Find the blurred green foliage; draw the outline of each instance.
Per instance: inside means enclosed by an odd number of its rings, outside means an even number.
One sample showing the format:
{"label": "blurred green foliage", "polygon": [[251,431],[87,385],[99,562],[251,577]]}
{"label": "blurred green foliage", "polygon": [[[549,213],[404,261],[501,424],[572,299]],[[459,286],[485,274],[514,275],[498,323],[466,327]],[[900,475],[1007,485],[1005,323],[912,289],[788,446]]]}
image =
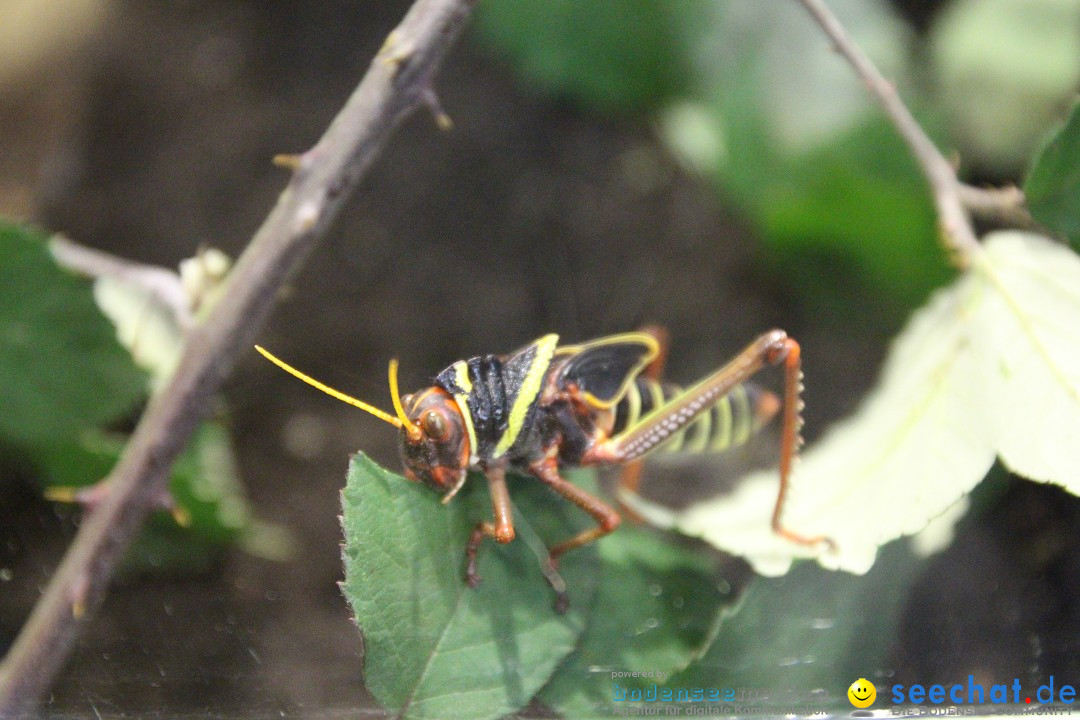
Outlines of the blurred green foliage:
{"label": "blurred green foliage", "polygon": [[[241,539],[254,522],[235,465],[231,440],[225,426],[214,420],[200,425],[173,467],[169,488],[172,499],[179,511],[183,526],[164,512],[153,521],[131,555],[131,566],[140,568],[165,567],[176,569],[204,570],[210,567],[221,547]],[[81,488],[90,486],[107,476],[121,456],[127,440],[126,435],[88,429],[77,439],[54,442],[33,452],[35,464],[43,480],[51,487]]]}
{"label": "blurred green foliage", "polygon": [[[830,572],[814,564],[799,564],[783,578],[755,578],[735,608],[729,612],[707,653],[687,669],[667,682],[673,687],[731,687],[775,693],[772,697],[738,705],[769,709],[773,715],[795,714],[807,717],[821,710],[838,713],[851,710],[843,693],[852,678],[872,677],[871,670],[885,664],[908,598],[904,590],[926,567],[925,559],[917,557],[905,542],[886,545],[872,570],[864,576]],[[797,693],[784,695],[784,687]]]}
{"label": "blurred green foliage", "polygon": [[[594,113],[647,113],[657,121],[662,139],[687,166],[714,181],[720,193],[758,225],[765,258],[809,306],[835,307],[874,296],[895,324],[952,275],[937,238],[931,199],[918,168],[850,68],[830,48],[822,32],[795,2],[683,1],[620,4],[618,13],[603,0],[552,3],[545,0],[492,0],[479,8],[479,27],[482,40],[511,59],[525,81],[543,91],[567,97]],[[833,0],[830,5],[854,38],[897,86],[903,98],[946,151],[955,146],[972,153],[974,165],[996,177],[1015,171],[1019,157],[1026,157],[1080,79],[1080,54],[1071,18],[1080,8],[1075,0],[956,2],[928,30],[932,53],[923,53],[922,41],[885,0]]]}
{"label": "blurred green foliage", "polygon": [[6,443],[37,447],[74,438],[84,429],[112,421],[132,409],[145,393],[145,379],[115,338],[114,328],[96,308],[87,283],[60,269],[49,254],[44,233],[8,224],[0,224],[0,393],[3,399],[0,415],[0,436]]}
{"label": "blurred green foliage", "polygon": [[[139,404],[146,401],[150,391],[148,375],[135,366],[130,354],[116,339],[116,330],[95,305],[90,283],[57,266],[49,250],[48,235],[38,230],[0,220],[0,406],[0,483],[28,468],[42,488],[78,488],[92,485],[106,478],[119,459],[128,438],[124,432]],[[174,467],[169,491],[187,527],[181,528],[163,512],[131,554],[135,566],[205,567],[217,549],[237,539],[256,552],[277,557],[286,551],[286,539],[251,516],[239,478],[229,433],[219,421],[203,422]]]}
{"label": "blurred green foliage", "polygon": [[1080,101],[1073,105],[1068,118],[1064,124],[1051,134],[1037,156],[1024,186],[1030,209],[1034,217],[1052,230],[1068,238],[1074,249],[1080,248]]}
{"label": "blurred green foliage", "polygon": [[680,8],[693,3],[681,0],[658,3],[653,0],[620,0],[616,13],[608,3],[573,0],[512,0],[480,4],[478,20],[485,35],[512,59],[517,70],[536,86],[606,112],[619,113],[656,107],[689,87],[690,75],[687,59],[680,54],[678,37]]}
{"label": "blurred green foliage", "polygon": [[994,177],[1013,176],[1025,166],[1047,129],[1058,121],[1068,105],[1068,98],[1080,89],[1080,3],[1076,0],[953,0],[934,24],[929,39],[936,100],[948,116],[950,133],[966,164],[975,164]]}

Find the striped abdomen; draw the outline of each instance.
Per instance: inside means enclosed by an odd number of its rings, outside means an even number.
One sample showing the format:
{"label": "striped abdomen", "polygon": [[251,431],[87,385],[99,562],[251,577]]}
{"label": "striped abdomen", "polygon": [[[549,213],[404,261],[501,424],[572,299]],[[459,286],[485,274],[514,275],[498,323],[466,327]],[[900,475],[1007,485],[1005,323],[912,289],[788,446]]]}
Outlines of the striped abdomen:
{"label": "striped abdomen", "polygon": [[[689,453],[718,452],[743,444],[776,413],[779,403],[773,394],[752,384],[745,383],[737,385],[685,428],[664,441],[655,451]],[[616,407],[616,415],[612,436],[617,437],[625,430],[634,426],[652,410],[672,400],[683,391],[681,387],[667,383],[661,383],[639,376],[629,387],[626,394]]]}

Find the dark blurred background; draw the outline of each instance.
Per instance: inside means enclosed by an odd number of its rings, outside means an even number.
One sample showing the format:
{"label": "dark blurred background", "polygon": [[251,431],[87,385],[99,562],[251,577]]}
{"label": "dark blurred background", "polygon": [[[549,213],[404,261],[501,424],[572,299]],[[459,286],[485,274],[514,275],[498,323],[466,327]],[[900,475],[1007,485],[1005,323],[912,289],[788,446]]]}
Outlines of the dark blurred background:
{"label": "dark blurred background", "polygon": [[[488,352],[507,352],[549,331],[574,342],[656,321],[672,331],[671,378],[687,382],[710,370],[768,327],[782,327],[803,343],[809,437],[854,408],[909,309],[949,272],[928,239],[930,275],[896,292],[878,290],[872,268],[831,246],[769,244],[781,220],[763,223],[746,189],[725,188],[724,177],[694,172],[671,145],[671,119],[660,91],[629,102],[589,101],[588,93],[530,81],[503,6],[494,8],[452,53],[436,85],[455,127],[445,133],[422,111],[401,127],[329,237],[285,291],[259,341],[317,378],[386,407],[385,361],[401,358],[403,388],[418,387],[455,359]],[[50,50],[42,28],[0,88],[0,210],[124,257],[169,267],[208,244],[238,255],[288,179],[269,158],[309,148],[333,116],[409,3],[81,0],[44,25],[60,36]],[[360,448],[395,467],[394,434],[382,424],[293,381],[251,353],[225,391],[242,474],[256,513],[291,530],[297,543],[292,560],[274,563],[232,548],[205,573],[131,573],[118,581],[49,699],[56,714],[327,715],[369,705],[361,680],[362,645],[336,584],[341,579],[339,498],[348,456]],[[914,588],[891,671],[931,677],[1034,677],[1045,667],[1077,672],[1080,565],[1067,548],[1080,520],[1075,499],[1051,488],[1003,480],[1002,489]],[[44,502],[31,482],[0,484],[0,652],[10,642],[73,534],[79,513]],[[904,1],[891,5],[912,36],[905,54],[914,69],[931,52],[925,37],[947,2]],[[1015,180],[1017,168],[983,159],[974,179]],[[930,112],[932,126],[948,127],[947,112]]]}

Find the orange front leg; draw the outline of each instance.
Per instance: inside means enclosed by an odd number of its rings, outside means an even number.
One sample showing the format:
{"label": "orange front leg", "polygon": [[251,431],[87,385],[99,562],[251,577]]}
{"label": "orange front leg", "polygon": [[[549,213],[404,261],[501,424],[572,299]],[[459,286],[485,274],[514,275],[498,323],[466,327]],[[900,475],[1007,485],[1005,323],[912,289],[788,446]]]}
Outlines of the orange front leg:
{"label": "orange front leg", "polygon": [[[494,522],[479,522],[470,536],[466,549],[466,564],[465,581],[471,587],[476,588],[482,580],[476,569],[477,555],[485,537],[490,537],[502,544],[511,542],[515,536],[512,520],[512,507],[505,479],[505,466],[490,467],[486,472],[493,508]],[[550,555],[548,561],[541,564],[541,570],[556,596],[554,606],[557,612],[564,613],[570,606],[565,582],[559,574]],[[592,497],[574,487],[586,497]],[[563,480],[558,477],[558,481],[570,485]],[[562,490],[555,489],[563,495]]]}
{"label": "orange front leg", "polygon": [[466,547],[466,565],[465,580],[470,587],[477,587],[481,580],[476,570],[476,556],[485,536],[490,537],[501,544],[509,543],[514,539],[515,535],[512,519],[512,508],[505,477],[505,468],[501,466],[488,468],[486,472],[493,509],[494,522],[481,522],[474,528]]}

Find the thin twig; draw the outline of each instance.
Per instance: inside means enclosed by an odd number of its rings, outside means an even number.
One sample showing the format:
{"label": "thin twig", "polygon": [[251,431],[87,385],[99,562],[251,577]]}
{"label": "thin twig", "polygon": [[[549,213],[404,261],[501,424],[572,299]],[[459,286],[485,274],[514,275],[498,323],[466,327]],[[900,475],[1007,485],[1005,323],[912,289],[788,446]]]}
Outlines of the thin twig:
{"label": "thin twig", "polygon": [[1033,230],[1045,230],[1031,215],[1027,208],[1025,195],[1022,190],[1014,186],[1008,186],[1000,188],[981,188],[961,183],[959,190],[961,201],[972,215],[998,225]]}
{"label": "thin twig", "polygon": [[0,667],[0,717],[9,717],[36,704],[65,661],[77,635],[102,600],[118,561],[166,486],[171,465],[210,406],[210,402],[239,358],[250,351],[256,334],[271,309],[275,295],[324,234],[348,194],[372,164],[393,129],[406,115],[430,102],[434,73],[464,24],[475,0],[417,0],[396,30],[389,35],[364,78],[316,146],[300,157],[292,180],[236,265],[220,302],[206,320],[192,331],[180,364],[166,387],[153,398],[110,478],[110,494],[85,519],[74,542]]}
{"label": "thin twig", "polygon": [[50,239],[49,248],[53,258],[61,267],[91,278],[112,278],[126,282],[141,289],[168,311],[180,328],[189,329],[193,323],[189,298],[178,273],[167,268],[140,263],[115,256],[105,252],[76,243],[63,236],[57,235]]}
{"label": "thin twig", "polygon": [[868,89],[877,99],[898,132],[907,144],[928,182],[937,208],[939,223],[943,238],[961,266],[966,266],[980,249],[967,209],[961,197],[961,186],[953,167],[932,142],[900,98],[893,84],[886,79],[850,36],[840,22],[822,0],[800,0],[833,42],[836,49],[853,67]]}

